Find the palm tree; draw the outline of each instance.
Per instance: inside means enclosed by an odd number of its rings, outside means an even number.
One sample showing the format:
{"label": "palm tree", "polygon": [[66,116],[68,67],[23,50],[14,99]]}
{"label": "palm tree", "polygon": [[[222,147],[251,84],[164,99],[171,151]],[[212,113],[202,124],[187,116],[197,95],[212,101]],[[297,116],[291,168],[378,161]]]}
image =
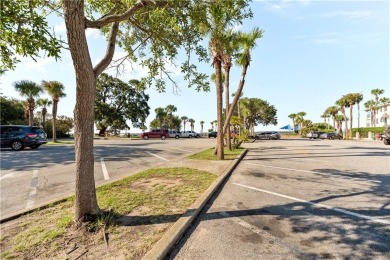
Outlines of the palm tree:
{"label": "palm tree", "polygon": [[371,126],[376,125],[375,114],[375,102],[374,100],[370,100],[366,102],[365,101],[364,105],[366,109],[370,111],[371,117]]}
{"label": "palm tree", "polygon": [[194,126],[195,120],[191,118],[187,121],[190,122],[191,131],[194,131]]}
{"label": "palm tree", "polygon": [[336,124],[335,115],[337,115],[339,111],[339,107],[335,106],[332,106],[328,107],[325,111],[325,113],[330,115],[332,117],[333,123],[333,128],[336,129]]}
{"label": "palm tree", "polygon": [[186,121],[187,123],[188,117],[186,116],[182,116],[181,119],[183,122],[183,126],[184,130],[182,131],[185,131]]}
{"label": "palm tree", "polygon": [[340,108],[340,110],[341,112],[344,117],[345,125],[345,138],[348,139],[348,128],[347,119],[346,115],[345,108],[349,106],[349,104],[344,95],[343,97],[336,101],[336,103]]}
{"label": "palm tree", "polygon": [[354,93],[355,97],[356,105],[357,103],[358,113],[358,128],[360,128],[360,103],[363,99],[363,94],[359,93]]}
{"label": "palm tree", "polygon": [[291,119],[292,119],[293,125],[293,130],[295,133],[295,126],[296,124],[295,120],[297,116],[297,114],[293,113],[287,116]]}
{"label": "palm tree", "polygon": [[345,121],[344,115],[336,114],[334,117],[335,122],[336,120],[336,124],[337,134],[340,134],[341,132],[342,122]]}
{"label": "palm tree", "polygon": [[170,126],[172,125],[173,117],[173,113],[177,111],[177,107],[176,107],[173,105],[168,105],[165,109],[167,116],[168,125]]}
{"label": "palm tree", "polygon": [[302,112],[304,111],[297,113],[296,122],[297,120],[297,122],[300,126],[299,134],[302,135],[302,131],[304,120],[304,116],[306,116],[306,112]]}
{"label": "palm tree", "polygon": [[42,107],[41,113],[42,115],[42,126],[44,129],[46,121],[47,107],[51,105],[52,103],[53,102],[46,98],[44,99],[38,99],[37,102],[36,102],[39,107]]}
{"label": "palm tree", "polygon": [[57,142],[56,133],[56,125],[57,109],[60,98],[67,96],[64,92],[64,88],[63,84],[57,81],[42,81],[42,85],[46,90],[48,93],[52,98],[52,124],[53,134],[52,132],[53,138],[53,142]]}
{"label": "palm tree", "polygon": [[345,106],[348,107],[349,107],[350,113],[350,128],[348,133],[346,133],[348,136],[348,138],[352,138],[352,132],[353,114],[353,107],[356,103],[357,101],[357,97],[354,93],[350,93],[342,97],[345,99],[347,105]]}
{"label": "palm tree", "polygon": [[237,55],[236,63],[241,66],[242,70],[240,82],[231,105],[228,115],[225,121],[224,129],[223,129],[226,134],[227,127],[226,122],[229,122],[237,105],[239,99],[242,95],[242,91],[244,86],[247,70],[250,64],[251,58],[251,53],[252,49],[256,46],[256,40],[263,37],[263,31],[256,27],[248,33],[241,33],[243,32],[237,34],[237,39],[241,51]]}
{"label": "palm tree", "polygon": [[163,128],[164,120],[166,118],[167,114],[164,108],[159,107],[155,109],[156,117],[156,118],[159,122],[159,127],[162,128]]}
{"label": "palm tree", "polygon": [[205,121],[201,120],[203,121],[200,121],[201,129],[201,133],[203,133],[203,129]]}
{"label": "palm tree", "polygon": [[327,125],[328,130],[330,125],[329,124],[329,119],[330,115],[324,112],[321,116],[321,118],[324,118],[324,122],[327,123],[328,127]]}
{"label": "palm tree", "polygon": [[372,89],[371,92],[372,95],[374,95],[376,104],[377,106],[379,103],[379,95],[382,95],[384,93],[384,89]]}
{"label": "palm tree", "polygon": [[212,130],[213,132],[214,130],[214,121],[212,121],[210,122]]}
{"label": "palm tree", "polygon": [[14,83],[15,90],[19,92],[20,96],[25,97],[27,97],[26,106],[26,112],[28,112],[29,125],[32,126],[33,124],[33,112],[35,109],[35,98],[39,97],[39,94],[44,91],[43,90],[39,85],[32,81],[27,80],[23,80]]}

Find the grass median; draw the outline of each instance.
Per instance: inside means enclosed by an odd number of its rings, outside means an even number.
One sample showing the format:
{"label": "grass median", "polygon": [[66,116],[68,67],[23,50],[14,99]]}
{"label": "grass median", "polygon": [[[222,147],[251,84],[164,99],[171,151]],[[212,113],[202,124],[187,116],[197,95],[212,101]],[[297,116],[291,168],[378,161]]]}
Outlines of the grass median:
{"label": "grass median", "polygon": [[97,188],[97,197],[102,213],[90,222],[86,222],[84,226],[77,226],[73,220],[74,212],[74,198],[72,197],[65,201],[33,212],[1,225],[1,233],[0,242],[1,250],[0,259],[76,259],[84,257],[95,259],[140,259],[162,236],[165,232],[210,185],[218,177],[214,174],[192,168],[176,167],[174,168],[153,168],[112,183]]}

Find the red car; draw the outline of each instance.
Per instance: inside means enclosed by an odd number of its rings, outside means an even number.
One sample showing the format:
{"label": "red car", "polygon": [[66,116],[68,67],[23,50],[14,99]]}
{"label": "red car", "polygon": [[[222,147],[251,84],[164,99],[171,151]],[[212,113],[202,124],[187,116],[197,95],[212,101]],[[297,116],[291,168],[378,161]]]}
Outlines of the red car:
{"label": "red car", "polygon": [[166,140],[164,139],[169,138],[169,134],[168,130],[160,129],[155,129],[148,132],[144,132],[141,134],[141,138],[145,140],[148,140],[150,138],[159,138],[163,140]]}

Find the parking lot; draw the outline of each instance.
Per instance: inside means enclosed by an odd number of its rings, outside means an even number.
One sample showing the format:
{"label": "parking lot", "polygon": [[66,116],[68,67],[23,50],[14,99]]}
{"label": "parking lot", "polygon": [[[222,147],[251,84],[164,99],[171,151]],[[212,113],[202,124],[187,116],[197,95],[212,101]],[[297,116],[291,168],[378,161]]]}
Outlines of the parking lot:
{"label": "parking lot", "polygon": [[246,145],[251,149],[224,186],[209,204],[195,223],[172,253],[169,259],[349,259],[390,259],[390,170],[389,149],[380,142],[325,140],[283,140],[261,141]]}

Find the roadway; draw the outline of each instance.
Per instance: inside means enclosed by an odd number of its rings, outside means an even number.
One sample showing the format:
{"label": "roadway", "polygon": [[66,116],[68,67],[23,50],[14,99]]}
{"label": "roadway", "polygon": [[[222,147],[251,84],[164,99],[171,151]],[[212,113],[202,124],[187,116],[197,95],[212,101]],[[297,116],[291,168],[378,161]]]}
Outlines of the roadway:
{"label": "roadway", "polygon": [[381,142],[365,141],[356,141],[287,139],[274,141],[259,141],[245,145],[250,149],[247,155],[221,189],[217,192],[179,243],[170,254],[169,259],[390,259],[390,149]]}

